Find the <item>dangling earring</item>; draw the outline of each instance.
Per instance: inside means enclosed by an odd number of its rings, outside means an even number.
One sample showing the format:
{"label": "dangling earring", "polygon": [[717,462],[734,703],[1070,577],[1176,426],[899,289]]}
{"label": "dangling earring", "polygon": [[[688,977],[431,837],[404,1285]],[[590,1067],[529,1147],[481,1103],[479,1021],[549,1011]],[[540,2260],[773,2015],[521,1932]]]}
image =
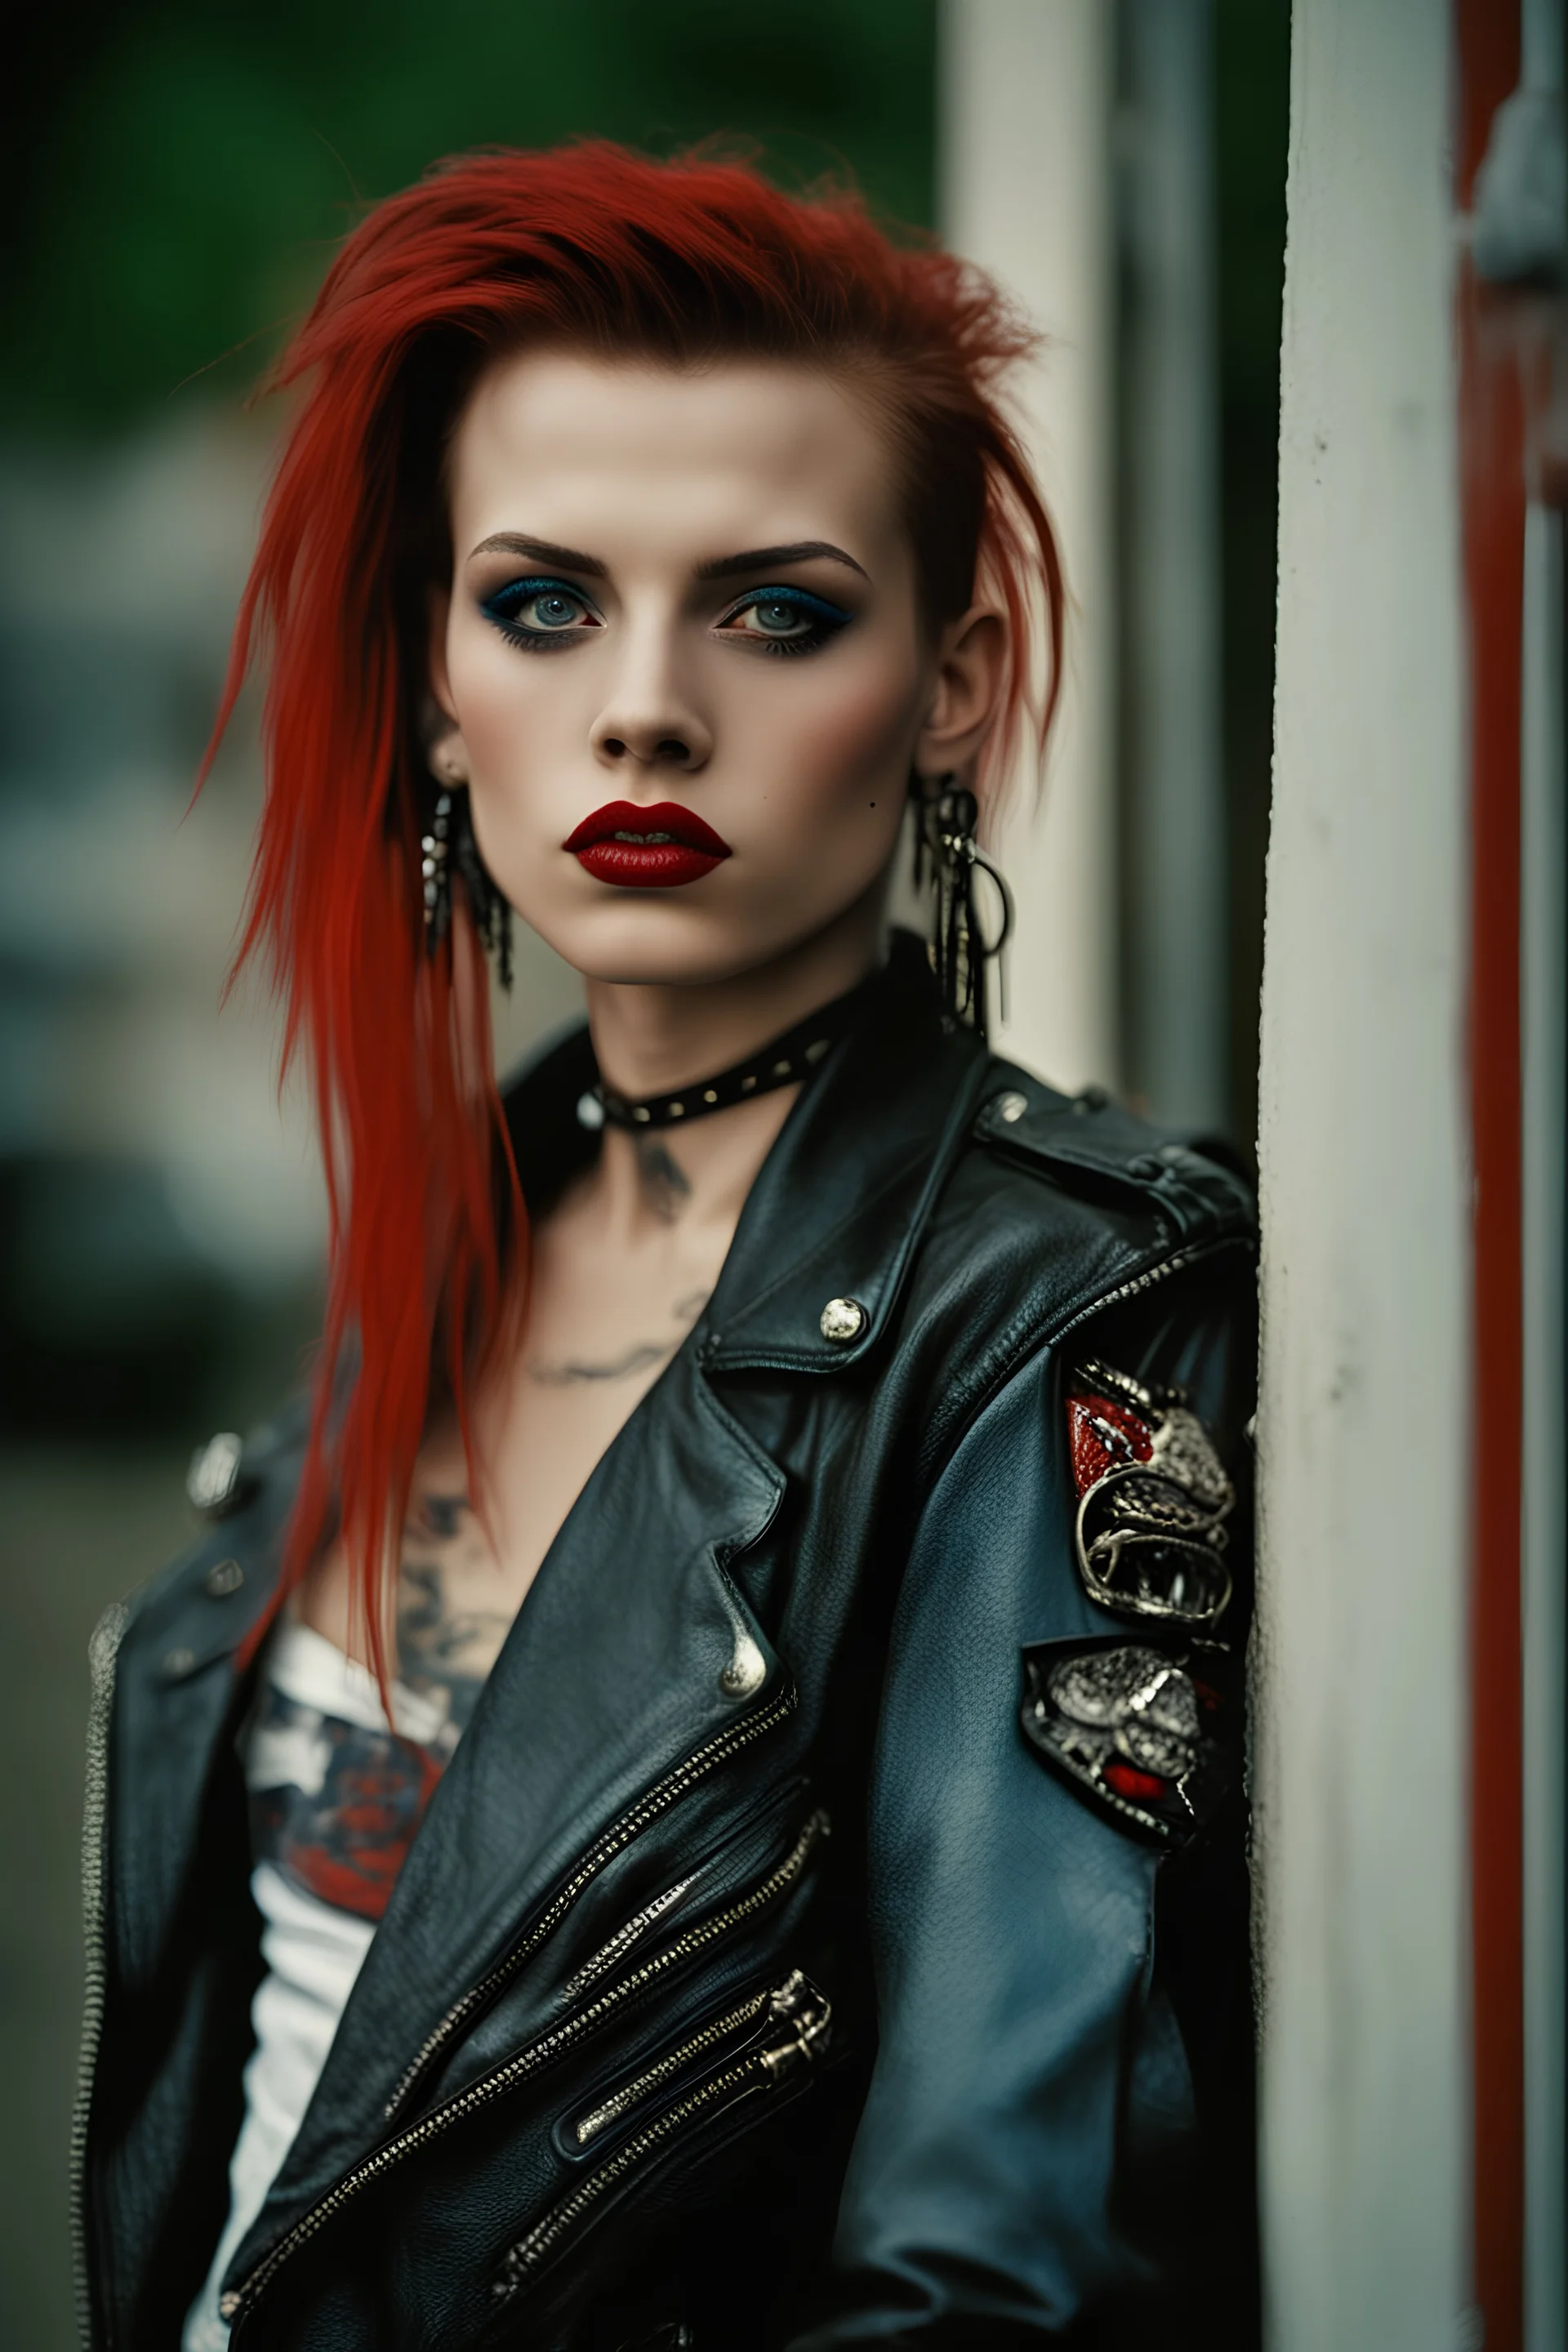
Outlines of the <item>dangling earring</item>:
{"label": "dangling earring", "polygon": [[485,950],[495,956],[499,982],[509,992],[512,984],[511,908],[483,865],[473,833],[468,793],[457,753],[449,747],[440,747],[431,754],[431,768],[441,782],[428,826],[420,840],[424,931],[427,950],[434,955],[449,931],[451,919],[451,884],[454,868],[462,882],[473,922]]}
{"label": "dangling earring", "polygon": [[[968,1020],[983,1044],[988,1037],[986,964],[1001,957],[1014,922],[1012,897],[1000,872],[979,849],[975,838],[978,807],[974,794],[949,774],[941,777],[929,793],[918,775],[910,777],[910,796],[915,804],[914,880],[917,889],[934,883],[933,929],[929,951],[948,1020]],[[987,940],[980,925],[974,897],[975,868],[989,876],[1001,898],[1001,922],[994,940]],[[999,964],[1002,1019],[1006,1019],[1005,965]]]}
{"label": "dangling earring", "polygon": [[437,794],[429,829],[420,839],[425,933],[428,949],[433,952],[446,936],[450,924],[450,886],[448,855],[452,795],[445,789]]}

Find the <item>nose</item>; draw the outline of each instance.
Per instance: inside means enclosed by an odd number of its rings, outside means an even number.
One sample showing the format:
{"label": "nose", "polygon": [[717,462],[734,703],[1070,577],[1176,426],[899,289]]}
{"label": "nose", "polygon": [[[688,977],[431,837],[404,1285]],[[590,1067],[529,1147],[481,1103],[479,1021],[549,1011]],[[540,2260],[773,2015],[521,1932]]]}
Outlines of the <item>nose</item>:
{"label": "nose", "polygon": [[628,635],[625,653],[591,730],[591,746],[599,763],[608,767],[670,768],[689,774],[703,768],[713,750],[712,730],[679,676],[672,627],[647,625]]}

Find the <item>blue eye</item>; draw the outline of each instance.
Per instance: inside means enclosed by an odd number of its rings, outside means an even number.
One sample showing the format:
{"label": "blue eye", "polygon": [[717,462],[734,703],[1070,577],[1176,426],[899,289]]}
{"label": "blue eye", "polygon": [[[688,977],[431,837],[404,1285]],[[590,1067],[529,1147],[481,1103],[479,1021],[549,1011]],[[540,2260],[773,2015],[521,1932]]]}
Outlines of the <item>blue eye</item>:
{"label": "blue eye", "polygon": [[553,642],[559,644],[584,632],[584,625],[596,625],[591,606],[582,593],[560,580],[535,577],[513,580],[481,601],[481,609],[512,641],[532,648]]}
{"label": "blue eye", "polygon": [[719,626],[724,635],[743,638],[772,656],[786,656],[809,653],[826,644],[851,622],[853,614],[803,589],[782,584],[751,592],[724,615]]}
{"label": "blue eye", "polygon": [[792,637],[805,633],[813,625],[809,617],[795,602],[775,598],[760,600],[749,608],[744,615],[745,623],[763,634],[781,637]]}

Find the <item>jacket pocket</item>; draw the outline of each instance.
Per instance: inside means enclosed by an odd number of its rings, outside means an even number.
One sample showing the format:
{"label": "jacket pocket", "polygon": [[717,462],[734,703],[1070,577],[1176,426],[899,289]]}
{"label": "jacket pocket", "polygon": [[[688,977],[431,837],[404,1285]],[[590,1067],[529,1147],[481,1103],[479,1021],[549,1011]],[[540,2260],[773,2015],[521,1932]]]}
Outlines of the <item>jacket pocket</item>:
{"label": "jacket pocket", "polygon": [[394,2133],[303,2214],[237,2290],[221,2297],[220,2311],[237,2328],[251,2316],[277,2273],[292,2254],[364,2189],[383,2179],[415,2150],[426,2151],[447,2131],[502,2098],[523,2090],[546,2068],[566,2058],[615,2019],[654,1993],[666,1978],[691,1960],[707,1958],[787,1898],[796,1889],[830,1824],[821,1809],[813,1811],[783,1857],[740,1893],[607,1984],[509,2058],[403,2129]]}
{"label": "jacket pocket", "polygon": [[662,1929],[674,1916],[714,1895],[716,1885],[745,1879],[775,1845],[780,1821],[795,1807],[808,1784],[799,1777],[769,1792],[727,1828],[720,1842],[699,1857],[679,1878],[632,1913],[566,1979],[555,1999],[560,2009],[575,2006],[596,1984],[617,1969],[655,1929]]}
{"label": "jacket pocket", "polygon": [[[773,1986],[737,2002],[576,2116],[569,2133],[584,2150],[642,2114],[647,2118],[540,2216],[506,2252],[490,2290],[495,2306],[502,2308],[564,2251],[601,2208],[655,2165],[671,2160],[743,2105],[755,2106],[758,2119],[773,2103],[805,2087],[828,2049],[832,2030],[831,2005],[820,1990],[797,1969]],[[692,2078],[668,2096],[684,2075]]]}
{"label": "jacket pocket", "polygon": [[553,1936],[600,1873],[710,1773],[787,1720],[798,1703],[793,1684],[786,1677],[745,1715],[707,1740],[608,1826],[584,1853],[526,1930],[497,1963],[456,2001],[422,2044],[394,2090],[384,2111],[384,2122],[393,2124],[447,2051],[492,2007],[536,1953]]}

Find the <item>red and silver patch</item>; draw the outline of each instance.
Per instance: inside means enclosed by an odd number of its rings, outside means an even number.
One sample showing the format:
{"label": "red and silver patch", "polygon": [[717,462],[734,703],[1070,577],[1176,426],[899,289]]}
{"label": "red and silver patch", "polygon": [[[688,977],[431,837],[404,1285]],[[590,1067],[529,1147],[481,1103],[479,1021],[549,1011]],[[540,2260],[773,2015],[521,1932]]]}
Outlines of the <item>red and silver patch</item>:
{"label": "red and silver patch", "polygon": [[1079,1503],[1077,1547],[1080,1573],[1091,1601],[1118,1613],[1161,1618],[1205,1629],[1216,1625],[1232,1598],[1224,1522],[1235,1506],[1235,1490],[1208,1434],[1181,1390],[1142,1383],[1100,1361],[1084,1363],[1071,1379],[1067,1402],[1069,1450]]}
{"label": "red and silver patch", "polygon": [[1173,1653],[1113,1640],[1036,1645],[1024,1653],[1026,1685],[1020,1720],[1028,1744],[1059,1774],[1116,1821],[1162,1844],[1184,1843],[1207,1822],[1230,1783],[1234,1763],[1234,1712],[1220,1696],[1224,1657],[1194,1648]]}
{"label": "red and silver patch", "polygon": [[1134,1462],[1149,1462],[1153,1453],[1153,1434],[1146,1421],[1123,1402],[1110,1397],[1084,1393],[1068,1397],[1069,1431],[1075,1483],[1079,1496],[1114,1469]]}

